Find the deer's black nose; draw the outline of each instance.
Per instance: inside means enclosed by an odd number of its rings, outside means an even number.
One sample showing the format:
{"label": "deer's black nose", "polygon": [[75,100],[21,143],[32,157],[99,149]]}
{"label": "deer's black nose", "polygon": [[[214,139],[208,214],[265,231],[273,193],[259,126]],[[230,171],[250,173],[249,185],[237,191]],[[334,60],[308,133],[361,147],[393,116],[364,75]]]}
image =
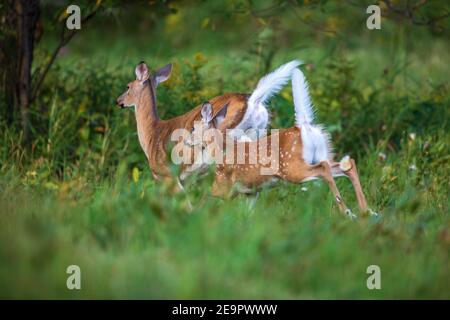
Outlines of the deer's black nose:
{"label": "deer's black nose", "polygon": [[120,96],[116,101],[117,105],[121,108],[124,108],[125,106],[122,98]]}

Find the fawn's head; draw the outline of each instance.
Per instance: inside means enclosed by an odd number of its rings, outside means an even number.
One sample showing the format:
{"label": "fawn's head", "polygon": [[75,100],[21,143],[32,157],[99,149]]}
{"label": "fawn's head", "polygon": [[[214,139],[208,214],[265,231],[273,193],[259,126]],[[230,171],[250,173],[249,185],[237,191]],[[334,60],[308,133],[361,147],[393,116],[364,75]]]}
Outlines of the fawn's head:
{"label": "fawn's head", "polygon": [[220,125],[222,123],[226,116],[228,105],[223,106],[220,110],[215,116],[213,113],[213,107],[209,102],[205,102],[202,106],[201,111],[201,121],[195,121],[191,133],[190,141],[189,141],[191,145],[201,145],[205,146],[207,144],[205,140],[205,133],[210,129],[215,129],[220,130],[222,129]]}
{"label": "fawn's head", "polygon": [[221,125],[226,116],[228,105],[223,106],[214,116],[214,111],[212,106],[208,101],[202,104],[201,113],[201,117],[200,121],[195,121],[189,137],[184,142],[191,147],[197,148],[198,152],[194,152],[194,162],[201,167],[200,171],[207,167],[212,161],[216,154],[215,152],[216,147],[222,148],[223,129]]}
{"label": "fawn's head", "polygon": [[165,66],[157,70],[154,75],[151,74],[147,65],[145,62],[141,62],[135,67],[136,80],[128,83],[126,91],[121,95],[117,99],[117,105],[122,108],[129,107],[137,106],[141,96],[146,86],[150,85],[154,93],[158,84],[167,80],[170,76],[172,69],[172,64],[168,64]]}

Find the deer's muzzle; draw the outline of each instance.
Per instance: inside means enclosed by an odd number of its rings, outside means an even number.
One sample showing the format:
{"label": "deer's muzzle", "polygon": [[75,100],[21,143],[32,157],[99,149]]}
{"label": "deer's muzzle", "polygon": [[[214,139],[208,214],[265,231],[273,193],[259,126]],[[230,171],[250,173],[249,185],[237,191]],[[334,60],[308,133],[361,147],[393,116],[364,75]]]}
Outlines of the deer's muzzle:
{"label": "deer's muzzle", "polygon": [[123,109],[124,107],[125,109],[124,100],[122,96],[121,96],[116,100],[117,106],[118,106]]}

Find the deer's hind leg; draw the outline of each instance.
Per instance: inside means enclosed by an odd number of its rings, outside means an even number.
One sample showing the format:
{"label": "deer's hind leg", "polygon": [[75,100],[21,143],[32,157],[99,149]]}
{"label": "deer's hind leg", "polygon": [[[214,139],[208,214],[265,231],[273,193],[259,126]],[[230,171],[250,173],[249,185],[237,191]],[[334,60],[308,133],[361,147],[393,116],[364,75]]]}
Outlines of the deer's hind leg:
{"label": "deer's hind leg", "polygon": [[307,173],[305,176],[304,180],[315,177],[320,177],[325,180],[328,184],[335,198],[337,204],[341,212],[345,214],[351,218],[356,218],[356,217],[351,210],[347,208],[346,204],[345,204],[339,191],[334,180],[331,167],[327,161],[321,161],[319,164],[313,165],[307,167]]}
{"label": "deer's hind leg", "polygon": [[333,176],[337,177],[344,176],[348,177],[351,182],[354,189],[355,193],[358,203],[359,209],[360,207],[361,212],[368,212],[372,215],[376,215],[378,214],[368,208],[367,203],[365,196],[363,192],[358,173],[355,161],[351,158],[349,156],[345,156],[340,162],[335,162],[331,165]]}

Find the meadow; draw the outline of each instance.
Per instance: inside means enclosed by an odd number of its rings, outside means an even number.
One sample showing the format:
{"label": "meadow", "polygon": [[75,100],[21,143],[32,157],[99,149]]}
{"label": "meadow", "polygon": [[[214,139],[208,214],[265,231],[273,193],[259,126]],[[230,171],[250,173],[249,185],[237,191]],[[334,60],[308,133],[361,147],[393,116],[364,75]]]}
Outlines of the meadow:
{"label": "meadow", "polygon": [[[105,35],[105,24],[92,25],[74,39],[60,55],[32,109],[34,122],[31,146],[20,145],[21,130],[0,120],[0,298],[67,299],[103,298],[178,299],[450,299],[450,219],[449,215],[450,121],[449,75],[450,47],[447,34],[439,36],[417,27],[386,22],[380,31],[365,30],[363,11],[360,29],[332,37],[293,23],[295,17],[281,15],[280,20],[291,28],[271,27],[270,20],[245,24],[242,33],[236,27],[217,25],[214,30],[199,8],[193,21],[187,19],[195,9],[183,6],[177,13],[159,19],[150,35],[142,33],[130,37],[127,27]],[[340,214],[327,185],[320,181],[263,190],[253,208],[245,196],[224,201],[208,195],[213,175],[191,182],[184,193],[169,195],[167,187],[152,178],[138,142],[133,111],[116,108],[115,101],[134,77],[134,66],[143,59],[154,69],[170,62],[174,63],[172,78],[158,88],[158,110],[162,119],[181,114],[208,99],[226,92],[251,92],[262,75],[291,59],[302,59],[319,120],[331,133],[338,158],[348,154],[356,159],[361,180],[370,207],[381,214],[377,218],[359,214],[350,181],[337,179],[343,197],[359,218],[353,222]],[[291,89],[289,84],[270,104],[272,128],[289,127],[294,121]],[[81,269],[81,290],[68,290],[66,267],[77,264]],[[366,285],[369,265],[378,265],[381,270],[381,290],[369,290]],[[35,60],[44,59],[53,43],[50,35],[38,48]],[[186,39],[187,24],[199,29]],[[194,206],[192,213],[187,210],[188,199]]]}

